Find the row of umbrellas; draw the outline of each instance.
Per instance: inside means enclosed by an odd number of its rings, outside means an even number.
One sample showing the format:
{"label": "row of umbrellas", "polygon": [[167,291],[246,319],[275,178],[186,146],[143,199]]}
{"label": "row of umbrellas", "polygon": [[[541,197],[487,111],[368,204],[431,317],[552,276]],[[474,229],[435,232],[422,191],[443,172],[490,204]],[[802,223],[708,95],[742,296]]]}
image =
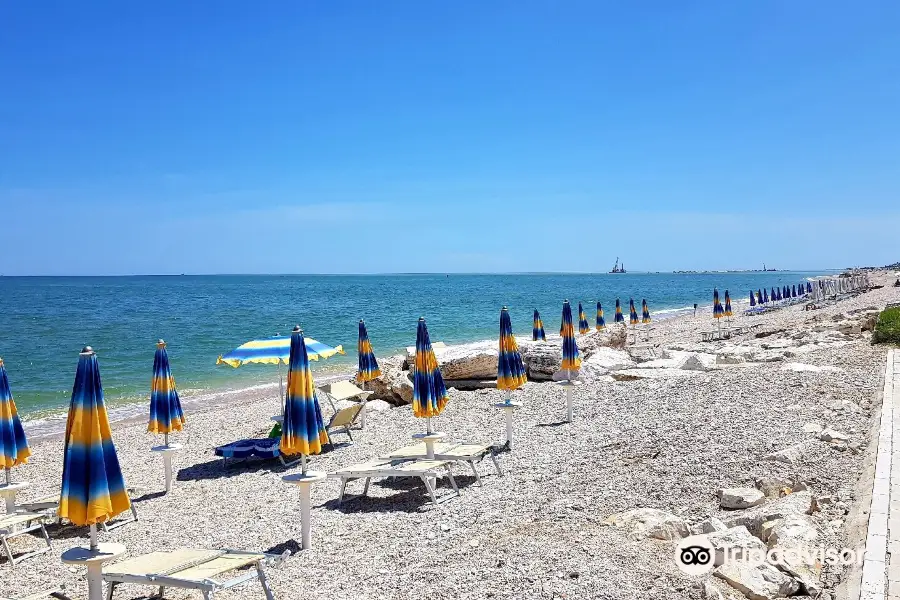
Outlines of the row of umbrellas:
{"label": "row of umbrellas", "polygon": [[[642,313],[639,319],[633,299],[630,299],[629,316],[630,325],[636,325],[639,323],[648,324],[652,321],[646,299],[642,300]],[[544,331],[543,322],[536,308],[533,315],[533,326],[532,337],[533,341],[546,341],[546,335]],[[590,331],[590,326],[580,301],[578,305],[579,321],[579,333],[583,335]],[[601,302],[597,302],[596,309],[595,329],[601,332],[606,326],[603,308]],[[615,322],[624,324],[625,320],[618,297],[615,302]],[[567,299],[564,304],[564,312],[559,335],[564,337],[565,323],[565,307],[568,303]]]}
{"label": "row of umbrellas", "polygon": [[750,306],[752,307],[780,301],[803,297],[812,292],[813,288],[811,282],[802,282],[798,285],[784,285],[779,288],[771,287],[771,293],[765,289],[758,289],[755,293],[750,291]]}

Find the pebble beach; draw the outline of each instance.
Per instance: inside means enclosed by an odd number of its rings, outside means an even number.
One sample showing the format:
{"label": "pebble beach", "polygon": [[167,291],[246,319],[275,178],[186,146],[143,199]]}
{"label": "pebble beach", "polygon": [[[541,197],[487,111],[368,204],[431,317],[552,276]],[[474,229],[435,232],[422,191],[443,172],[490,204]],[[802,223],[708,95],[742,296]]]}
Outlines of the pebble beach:
{"label": "pebble beach", "polygon": [[[279,408],[270,388],[223,396],[188,409],[186,430],[171,437],[185,446],[174,458],[176,480],[172,491],[164,495],[161,459],[148,450],[162,441],[146,432],[146,422],[116,423],[113,436],[126,484],[142,488],[135,496],[139,520],[100,536],[127,546],[128,556],[181,547],[235,548],[293,555],[266,573],[276,598],[379,599],[571,598],[738,599],[748,597],[723,578],[693,578],[677,569],[673,556],[677,535],[700,531],[709,523],[748,524],[747,510],[722,509],[720,489],[762,489],[772,504],[789,496],[771,488],[787,488],[795,498],[811,497],[818,509],[807,516],[821,544],[844,548],[857,537],[853,515],[860,498],[858,482],[871,447],[873,418],[877,413],[886,349],[872,345],[864,323],[872,311],[900,301],[892,272],[872,272],[870,283],[884,286],[807,312],[802,303],[751,317],[735,316],[735,325],[760,324],[753,331],[725,340],[701,343],[699,331],[715,328],[709,313],[681,315],[654,323],[655,357],[624,349],[626,368],[588,367],[575,394],[574,421],[567,423],[564,391],[553,382],[529,382],[513,396],[524,405],[515,415],[515,447],[498,453],[504,476],[497,476],[489,459],[478,465],[483,485],[478,485],[464,464],[453,469],[462,493],[434,507],[418,480],[375,480],[367,496],[337,504],[339,483],[331,478],[312,487],[312,549],[299,551],[300,525],[298,493],[281,478],[300,470],[271,461],[225,467],[212,449],[240,438],[265,437]],[[383,402],[367,412],[365,428],[311,460],[310,469],[329,472],[407,446],[424,427],[407,406],[389,407]],[[87,543],[87,528],[51,525],[52,551],[15,566],[0,561],[0,596],[18,597],[59,583],[72,598],[86,597],[84,573],[59,562],[65,549]],[[496,389],[450,390],[450,403],[434,424],[451,441],[504,444],[503,413],[492,406],[503,398]],[[57,491],[64,457],[59,435],[33,440],[30,462],[13,470],[14,480],[31,482],[20,502]],[[814,588],[803,577],[785,575],[794,594],[837,599],[845,572],[825,566]],[[215,598],[264,598],[258,584],[252,582]],[[154,588],[122,584],[114,597],[134,600],[150,595]],[[14,552],[38,547],[37,537],[14,540]],[[664,522],[662,535],[652,520],[633,513],[638,509],[654,509],[653,518]],[[198,593],[169,589],[165,598],[199,598]],[[358,494],[363,484],[353,481],[347,491]],[[824,430],[843,434],[829,440]],[[332,409],[322,401],[326,421]],[[451,493],[443,481],[438,492]]]}

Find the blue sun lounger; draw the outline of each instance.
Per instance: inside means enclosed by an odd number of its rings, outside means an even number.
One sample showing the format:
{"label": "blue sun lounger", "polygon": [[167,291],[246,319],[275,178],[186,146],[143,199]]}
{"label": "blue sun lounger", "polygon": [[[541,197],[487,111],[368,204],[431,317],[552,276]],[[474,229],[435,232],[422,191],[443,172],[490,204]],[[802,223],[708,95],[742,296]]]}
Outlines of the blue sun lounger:
{"label": "blue sun lounger", "polygon": [[223,457],[223,463],[226,467],[228,459],[237,460],[255,458],[266,460],[278,458],[281,463],[285,466],[289,466],[297,461],[287,462],[281,452],[279,446],[280,442],[280,438],[260,438],[256,439],[248,439],[240,440],[221,446],[215,448],[214,451],[217,456]]}

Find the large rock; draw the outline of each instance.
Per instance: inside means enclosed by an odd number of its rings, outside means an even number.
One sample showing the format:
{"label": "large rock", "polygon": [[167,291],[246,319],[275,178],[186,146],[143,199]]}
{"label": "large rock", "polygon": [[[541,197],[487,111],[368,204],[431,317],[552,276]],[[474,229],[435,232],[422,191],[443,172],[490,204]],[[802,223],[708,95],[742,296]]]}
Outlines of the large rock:
{"label": "large rock", "polygon": [[827,442],[847,442],[849,438],[848,434],[845,433],[838,430],[828,428],[821,432],[819,436],[820,440]]}
{"label": "large rock", "polygon": [[807,440],[764,456],[764,459],[793,465],[811,461],[822,455],[822,444],[814,440]]}
{"label": "large rock", "polygon": [[821,579],[822,566],[816,551],[819,545],[820,535],[810,519],[803,515],[794,515],[776,521],[768,534],[767,541],[776,565],[799,581],[802,591],[813,597],[818,596],[822,589]]}
{"label": "large rock", "polygon": [[739,591],[750,600],[772,600],[791,596],[798,591],[799,585],[795,580],[767,563],[755,565],[739,561],[727,563],[719,567],[713,572],[714,576],[726,581],[729,585]]}
{"label": "large rock", "polygon": [[728,561],[742,560],[747,561],[754,559],[764,560],[767,547],[761,540],[751,534],[746,527],[740,526],[709,534],[707,538],[715,553],[715,566],[719,566]]}
{"label": "large rock", "polygon": [[605,521],[613,526],[628,528],[634,536],[647,537],[663,540],[677,540],[689,535],[689,529],[687,524],[682,518],[658,509],[648,508],[638,508],[609,516]]}
{"label": "large rock", "polygon": [[692,526],[691,529],[692,534],[697,535],[708,534],[720,531],[728,530],[725,524],[719,519],[715,517],[710,517]]}
{"label": "large rock", "polygon": [[580,378],[586,381],[591,381],[596,380],[612,372],[632,367],[636,364],[631,359],[625,351],[605,347],[600,347],[586,360],[582,362]]}
{"label": "large rock", "polygon": [[723,515],[721,520],[730,528],[744,526],[754,535],[761,536],[762,526],[765,522],[811,514],[816,510],[812,494],[807,490],[792,493],[779,499],[773,500],[746,510]]}
{"label": "large rock", "polygon": [[766,496],[762,491],[754,488],[727,488],[718,490],[717,495],[720,501],[721,508],[733,510],[738,509],[744,509],[759,505],[765,502]]}
{"label": "large rock", "polygon": [[688,355],[681,364],[680,368],[685,370],[706,371],[717,369],[717,358],[715,354],[699,353]]}
{"label": "large rock", "polygon": [[534,381],[549,381],[553,379],[553,375],[560,370],[562,359],[561,343],[548,342],[530,342],[520,344],[520,350],[529,380]]}
{"label": "large rock", "polygon": [[395,405],[412,403],[413,385],[408,372],[401,369],[405,361],[403,356],[391,356],[379,361],[382,375],[367,384],[367,389],[373,392],[369,400],[383,400]]}
{"label": "large rock", "polygon": [[703,597],[706,600],[746,600],[746,598],[742,593],[729,585],[724,581],[713,577],[703,581],[702,587]]}
{"label": "large rock", "polygon": [[499,350],[497,341],[483,341],[473,343],[448,346],[442,349],[435,350],[435,355],[443,376],[445,380],[459,380],[496,379]]}

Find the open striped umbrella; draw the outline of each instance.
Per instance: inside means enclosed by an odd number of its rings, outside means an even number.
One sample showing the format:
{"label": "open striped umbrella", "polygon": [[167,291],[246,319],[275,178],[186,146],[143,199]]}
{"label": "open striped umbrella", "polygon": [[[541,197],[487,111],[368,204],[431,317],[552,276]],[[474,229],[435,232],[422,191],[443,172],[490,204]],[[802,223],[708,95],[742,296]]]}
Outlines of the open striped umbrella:
{"label": "open striped umbrella", "polygon": [[328,443],[329,439],[322,417],[321,411],[309,365],[309,357],[302,330],[299,325],[294,327],[290,339],[290,347],[284,417],[279,448],[283,455],[301,455],[303,472],[306,472],[305,456],[320,453],[324,444]]}
{"label": "open striped umbrella", "polygon": [[567,372],[571,380],[571,371],[577,371],[580,369],[581,361],[576,341],[575,341],[571,307],[568,300],[564,300],[562,315],[563,328],[561,333],[562,337],[562,350],[563,356],[561,369]]}
{"label": "open striped umbrella", "polygon": [[625,323],[621,308],[620,301],[617,297],[615,304],[615,312],[614,323]]}
{"label": "open striped umbrella", "polygon": [[[497,385],[498,389],[510,392],[516,390],[526,383],[527,379],[522,358],[512,331],[511,321],[507,307],[503,306],[500,313],[500,328]],[[506,399],[509,401],[509,394]]]}
{"label": "open striped umbrella", "polygon": [[723,313],[725,317],[732,317],[733,315],[732,307],[731,302],[729,291],[725,289],[725,293],[724,297],[725,301],[724,308],[724,313]]}
{"label": "open striped umbrella", "polygon": [[632,297],[630,300],[630,309],[629,307],[630,315],[630,325],[637,325],[639,321],[634,302]]}
{"label": "open striped umbrella", "polygon": [[584,312],[582,307],[582,303],[580,301],[578,306],[579,312],[579,333],[583,335],[589,332],[590,328]]}
{"label": "open striped umbrella", "polygon": [[533,318],[533,341],[546,341],[546,337],[541,317],[537,309],[534,309]]}
{"label": "open striped umbrella", "polygon": [[755,295],[751,290],[750,295],[750,306],[752,307],[756,306],[756,302]]}
{"label": "open striped umbrella", "polygon": [[2,358],[0,358],[0,466],[5,470],[5,480],[7,485],[11,484],[10,468],[26,463],[30,452],[24,432],[9,385],[7,374]]}
{"label": "open striped umbrella", "polygon": [[360,319],[358,327],[358,371],[356,375],[356,382],[364,384],[381,376],[381,371],[373,352],[364,321]]}
{"label": "open striped umbrella", "polygon": [[[244,364],[254,363],[273,364],[289,364],[290,351],[293,336],[274,336],[270,338],[253,340],[245,343],[217,359],[217,364],[227,364],[236,368]],[[337,354],[345,354],[342,345],[333,348],[311,338],[305,338],[307,352],[309,360],[317,361],[320,357],[326,359]]]}
{"label": "open striped umbrella", "polygon": [[150,416],[148,426],[148,432],[156,434],[164,434],[166,446],[168,444],[168,436],[170,432],[182,430],[185,420],[176,388],[174,379],[172,375],[166,348],[166,343],[162,340],[158,340],[155,354],[151,387],[150,406]]}
{"label": "open striped umbrella", "polygon": [[642,317],[641,322],[645,324],[651,323],[651,318],[648,305],[646,299],[642,299]]}
{"label": "open striped umbrella", "polygon": [[108,417],[105,406],[98,361],[92,347],[86,346],[80,354],[66,426],[61,492],[58,515],[78,526],[91,525],[91,550],[96,549],[96,524],[105,522],[130,508],[130,503],[112,439]]}
{"label": "open striped umbrella", "polygon": [[417,329],[413,401],[413,412],[415,417],[427,419],[427,432],[432,433],[430,419],[441,414],[449,398],[430,340],[424,316],[419,318]]}
{"label": "open striped umbrella", "polygon": [[597,332],[602,330],[605,329],[605,322],[604,315],[601,303],[597,302],[596,328]]}

